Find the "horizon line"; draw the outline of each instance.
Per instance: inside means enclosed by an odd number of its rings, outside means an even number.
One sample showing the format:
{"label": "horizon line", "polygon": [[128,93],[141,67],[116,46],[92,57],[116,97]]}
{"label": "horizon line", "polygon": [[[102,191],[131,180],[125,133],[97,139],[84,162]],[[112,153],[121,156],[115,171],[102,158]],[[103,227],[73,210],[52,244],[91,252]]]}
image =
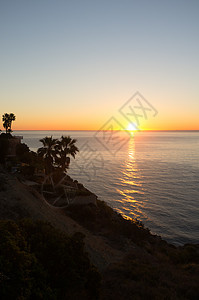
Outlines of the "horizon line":
{"label": "horizon line", "polygon": [[176,129],[154,130],[153,129],[147,130],[128,130],[124,129],[120,130],[121,129],[108,130],[96,129],[98,130],[90,129],[83,129],[85,130],[79,129],[46,129],[15,129],[17,130],[13,130],[13,134],[16,131],[124,131],[141,132],[183,132],[188,131],[190,132],[199,131],[199,129],[185,129],[179,130],[181,129]]}

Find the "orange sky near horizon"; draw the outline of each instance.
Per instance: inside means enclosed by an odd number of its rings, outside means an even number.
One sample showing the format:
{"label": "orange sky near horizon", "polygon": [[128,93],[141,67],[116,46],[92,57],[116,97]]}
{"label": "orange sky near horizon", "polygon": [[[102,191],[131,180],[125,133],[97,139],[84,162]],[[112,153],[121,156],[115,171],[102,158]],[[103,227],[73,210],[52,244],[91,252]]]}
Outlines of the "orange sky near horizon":
{"label": "orange sky near horizon", "polygon": [[[60,118],[56,119],[55,117],[47,116],[39,117],[41,116],[34,116],[20,117],[20,115],[16,115],[16,121],[13,122],[12,127],[13,130],[98,130],[102,129],[104,130],[108,129],[107,126],[104,126],[112,116],[103,119],[98,116],[89,117],[84,119],[84,117],[76,119],[74,117],[70,116],[66,118]],[[143,130],[199,130],[199,124],[197,116],[192,115],[190,119],[179,116],[176,118],[170,118],[170,119],[165,116],[161,116],[161,113],[158,112],[158,114],[156,117],[140,122],[138,129]],[[127,129],[131,123],[116,114],[114,117],[121,125],[116,124],[113,129],[116,130],[120,130]],[[3,126],[0,127],[3,131]]]}
{"label": "orange sky near horizon", "polygon": [[[97,99],[96,104],[88,101],[84,103],[78,103],[79,107],[78,109],[74,106],[71,107],[66,101],[65,105],[62,100],[63,110],[58,106],[50,104],[47,108],[40,105],[41,109],[37,109],[37,106],[32,106],[29,112],[26,107],[21,110],[18,106],[16,111],[12,111],[16,114],[16,121],[13,122],[13,130],[101,130],[99,129],[107,130],[111,126],[116,130],[123,130],[128,128],[129,124],[134,124],[139,130],[199,130],[199,123],[198,119],[199,103],[195,97],[192,108],[186,100],[189,96],[184,92],[184,97],[180,101],[176,101],[176,94],[169,101],[164,98],[160,100],[161,96],[161,91],[157,91],[160,93],[156,95],[148,92],[149,96],[146,100],[142,94],[136,92],[130,101],[127,95],[127,101],[122,100],[114,95],[116,100],[107,102],[101,101],[99,97]],[[136,99],[139,99],[145,108],[145,113],[138,103]],[[130,107],[132,106],[137,118],[131,114]],[[90,99],[92,99],[92,95],[90,95]],[[76,103],[75,98],[73,103]],[[110,120],[113,117],[114,121]],[[124,110],[121,108],[125,106]],[[103,97],[105,98],[105,92]]]}
{"label": "orange sky near horizon", "polygon": [[[6,112],[15,114],[16,118],[12,125],[12,130],[98,130],[102,129],[107,130],[112,125],[114,130],[125,129],[132,123],[140,130],[199,130],[199,122],[198,118],[199,106],[196,95],[192,97],[192,106],[187,100],[189,96],[188,90],[183,96],[175,94],[168,100],[169,93],[163,97],[161,91],[154,92],[149,89],[145,91],[147,99],[142,94],[135,92],[130,98],[128,94],[122,98],[122,94],[111,96],[108,90],[98,97],[94,96],[90,93],[87,99],[82,102],[78,102],[74,97],[72,103],[61,100],[62,105],[57,105],[61,101],[55,101],[55,99],[50,98],[50,104],[46,105],[48,100],[46,99],[41,105],[39,101],[35,101],[31,104],[27,106],[17,106],[12,109],[12,105],[4,104],[2,114]],[[110,99],[115,100],[106,101],[100,100],[106,98],[106,92]],[[0,129],[3,130],[2,121],[0,121]],[[181,96],[181,100],[177,100],[177,96]],[[131,109],[132,107],[135,115],[132,114]],[[141,103],[143,107],[138,103],[138,98]],[[109,120],[113,118],[114,122]]]}

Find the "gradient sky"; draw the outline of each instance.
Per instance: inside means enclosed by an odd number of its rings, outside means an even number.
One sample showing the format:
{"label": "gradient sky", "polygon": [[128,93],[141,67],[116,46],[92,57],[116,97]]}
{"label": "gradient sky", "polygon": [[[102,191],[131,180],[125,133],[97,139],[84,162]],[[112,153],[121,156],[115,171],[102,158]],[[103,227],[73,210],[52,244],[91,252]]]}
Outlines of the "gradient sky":
{"label": "gradient sky", "polygon": [[155,117],[151,116],[141,124],[140,129],[166,130],[171,129],[199,129],[199,0],[182,1],[153,1],[103,0],[99,1],[35,0],[0,0],[0,114],[14,112],[17,118],[13,125],[13,129],[47,129],[51,130],[72,129],[100,129],[112,115],[126,127],[128,123],[119,112],[120,107],[138,90],[153,106],[159,112]]}

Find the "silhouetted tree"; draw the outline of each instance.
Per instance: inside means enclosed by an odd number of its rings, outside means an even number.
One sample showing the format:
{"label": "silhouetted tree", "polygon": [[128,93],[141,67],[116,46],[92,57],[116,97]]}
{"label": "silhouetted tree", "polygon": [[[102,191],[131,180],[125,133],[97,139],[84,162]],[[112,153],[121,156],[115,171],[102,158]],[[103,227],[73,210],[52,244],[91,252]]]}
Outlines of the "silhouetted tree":
{"label": "silhouetted tree", "polygon": [[15,121],[16,118],[14,114],[13,113],[7,114],[9,113],[6,113],[2,116],[3,126],[4,127],[6,131],[6,135],[7,133],[11,133],[12,131],[11,129],[12,121]]}
{"label": "silhouetted tree", "polygon": [[68,156],[72,156],[74,159],[76,154],[79,151],[75,144],[76,140],[68,136],[67,137],[61,136],[61,140],[53,139],[52,136],[50,137],[45,137],[39,141],[43,143],[43,147],[39,148],[38,151],[38,155],[43,158],[44,162],[45,169],[46,175],[47,175],[55,171],[61,172],[62,173],[66,172],[66,170],[69,166],[70,161],[70,157]]}
{"label": "silhouetted tree", "polygon": [[76,139],[73,139],[69,136],[62,136],[60,142],[59,140],[55,148],[56,150],[56,158],[55,162],[56,162],[59,169],[63,172],[65,172],[69,167],[70,162],[70,158],[69,155],[71,155],[74,159],[79,150],[75,144],[77,142]]}
{"label": "silhouetted tree", "polygon": [[51,135],[51,137],[46,137],[40,140],[41,143],[42,141],[43,147],[39,148],[38,151],[37,150],[39,156],[43,158],[44,162],[45,171],[46,175],[50,174],[54,169],[54,163],[56,154],[55,147],[57,144],[57,139],[53,139]]}

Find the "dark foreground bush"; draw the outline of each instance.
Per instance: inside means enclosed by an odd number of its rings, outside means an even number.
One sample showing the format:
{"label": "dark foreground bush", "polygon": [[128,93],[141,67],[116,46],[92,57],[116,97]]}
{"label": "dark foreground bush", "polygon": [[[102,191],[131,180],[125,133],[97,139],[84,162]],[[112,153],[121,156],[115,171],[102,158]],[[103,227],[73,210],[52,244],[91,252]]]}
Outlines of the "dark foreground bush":
{"label": "dark foreground bush", "polygon": [[83,235],[77,232],[74,236],[70,237],[55,229],[50,224],[40,221],[34,222],[30,220],[23,220],[16,223],[13,221],[0,221],[0,283],[1,299],[81,299],[97,299],[100,282],[100,277],[98,272],[91,264],[86,253],[84,251]]}
{"label": "dark foreground bush", "polygon": [[[103,283],[101,296],[101,300],[130,299],[136,299],[143,300],[141,299],[162,300],[183,300],[187,299],[192,300],[199,300],[199,267],[198,263],[178,264],[171,263],[167,256],[161,256],[156,253],[150,254],[139,249],[132,249],[128,256],[121,261],[109,267],[103,275]],[[194,249],[198,249],[196,245]]]}

